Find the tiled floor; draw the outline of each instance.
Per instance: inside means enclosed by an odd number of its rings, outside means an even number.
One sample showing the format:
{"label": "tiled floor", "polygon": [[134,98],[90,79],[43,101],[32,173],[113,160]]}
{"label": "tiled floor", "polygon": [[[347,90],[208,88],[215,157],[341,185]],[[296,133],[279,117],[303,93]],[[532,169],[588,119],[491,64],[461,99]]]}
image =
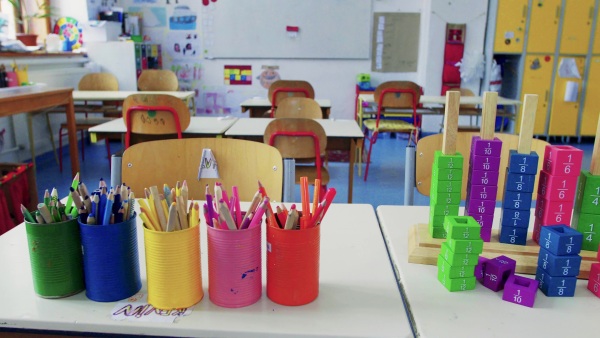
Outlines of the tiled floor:
{"label": "tiled floor", "polygon": [[[364,182],[358,175],[355,167],[353,202],[371,204],[375,207],[383,204],[390,205],[399,205],[404,204],[404,169],[406,140],[393,138],[387,135],[377,141],[372,154],[372,161],[368,181]],[[70,159],[67,148],[63,148],[63,158],[64,168],[62,174],[51,152],[38,156],[37,177],[38,194],[40,199],[45,189],[57,188],[61,196],[66,196],[72,179],[70,171]],[[80,157],[81,172],[81,179],[90,187],[95,187],[100,178],[110,180],[110,171],[109,162],[106,158],[106,151],[103,141],[95,144],[86,143],[85,150],[86,158],[83,162]],[[347,194],[348,163],[337,163],[329,162],[329,168],[331,179],[329,186],[336,188],[337,193],[334,203],[345,203]],[[583,168],[589,168],[593,145],[590,140],[580,144],[574,143],[573,145],[584,150]],[[415,189],[415,205],[428,205],[429,198],[420,194]],[[111,146],[112,154],[121,149],[121,143],[112,141]],[[299,200],[299,189],[295,188],[296,200]],[[561,140],[549,140],[554,144]]]}

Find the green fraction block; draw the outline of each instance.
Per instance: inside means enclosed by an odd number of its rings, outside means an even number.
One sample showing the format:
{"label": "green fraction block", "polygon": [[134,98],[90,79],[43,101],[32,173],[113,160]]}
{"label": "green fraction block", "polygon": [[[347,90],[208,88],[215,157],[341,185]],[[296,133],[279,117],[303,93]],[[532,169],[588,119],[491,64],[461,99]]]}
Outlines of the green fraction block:
{"label": "green fraction block", "polygon": [[455,253],[479,254],[483,253],[483,249],[484,241],[481,239],[457,239],[449,238],[446,242],[450,249]]}
{"label": "green fraction block", "polygon": [[446,231],[440,226],[432,226],[430,223],[429,228],[429,233],[433,239],[434,238],[445,239],[446,237]]}
{"label": "green fraction block", "polygon": [[572,223],[574,228],[583,235],[582,250],[597,251],[600,243],[600,215],[582,213],[575,211],[573,215]]}
{"label": "green fraction block", "polygon": [[449,193],[445,192],[435,192],[434,194],[430,194],[430,204],[436,204],[459,205],[461,201],[461,193],[459,192],[453,192]]}
{"label": "green fraction block", "polygon": [[464,266],[477,265],[479,256],[478,254],[454,253],[445,241],[441,245],[440,255],[452,266]]}
{"label": "green fraction block", "polygon": [[435,215],[434,213],[434,209],[431,208],[430,210],[429,219],[429,225],[437,227],[443,228],[443,224],[445,216],[443,215]]}
{"label": "green fraction block", "polygon": [[462,291],[466,291],[475,289],[476,281],[476,277],[454,278],[450,278],[449,275],[442,272],[438,270],[438,279],[441,283],[443,285],[451,292]]}
{"label": "green fraction block", "polygon": [[433,192],[458,193],[460,193],[462,188],[462,181],[446,181],[432,180],[431,183],[430,195],[432,191]]}
{"label": "green fraction block", "polygon": [[445,155],[439,150],[434,152],[434,158],[433,167],[438,168],[445,168],[450,169],[457,168],[463,168],[463,164],[464,160],[463,156],[458,152],[454,155]]}
{"label": "green fraction block", "polygon": [[433,210],[433,214],[437,216],[443,216],[454,215],[452,216],[458,215],[459,209],[459,205],[434,204],[431,204],[430,207],[431,208],[430,213],[432,209]]}
{"label": "green fraction block", "polygon": [[444,228],[447,233],[447,238],[460,239],[480,239],[480,235],[481,227],[479,223],[471,216],[447,216],[444,221]]}
{"label": "green fraction block", "polygon": [[449,263],[440,255],[438,255],[438,260],[437,262],[438,270],[449,276],[449,278],[460,278],[473,277],[474,275],[475,265],[467,266],[453,266]]}
{"label": "green fraction block", "polygon": [[462,168],[439,168],[433,167],[432,172],[432,181],[434,180],[451,181],[461,181],[462,183]]}
{"label": "green fraction block", "polygon": [[575,206],[575,211],[580,211],[581,213],[592,214],[600,214],[600,176],[596,175],[592,175],[589,171],[582,170],[579,178]]}

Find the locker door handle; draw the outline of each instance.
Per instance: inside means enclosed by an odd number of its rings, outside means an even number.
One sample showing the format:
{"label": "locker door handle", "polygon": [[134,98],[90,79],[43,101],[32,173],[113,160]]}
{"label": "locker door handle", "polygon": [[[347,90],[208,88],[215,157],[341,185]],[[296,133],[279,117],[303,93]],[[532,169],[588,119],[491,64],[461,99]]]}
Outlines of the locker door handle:
{"label": "locker door handle", "polygon": [[544,100],[545,104],[544,102],[545,105],[548,101],[549,92],[547,89],[545,92],[545,96]]}
{"label": "locker door handle", "polygon": [[556,9],[555,19],[558,20],[559,20],[560,16],[561,7],[559,6],[557,6]]}
{"label": "locker door handle", "polygon": [[523,19],[525,19],[527,15],[527,10],[528,6],[526,5],[523,6],[523,11],[522,15]]}
{"label": "locker door handle", "polygon": [[593,18],[594,7],[592,5],[589,10],[589,12],[588,19],[592,20]]}

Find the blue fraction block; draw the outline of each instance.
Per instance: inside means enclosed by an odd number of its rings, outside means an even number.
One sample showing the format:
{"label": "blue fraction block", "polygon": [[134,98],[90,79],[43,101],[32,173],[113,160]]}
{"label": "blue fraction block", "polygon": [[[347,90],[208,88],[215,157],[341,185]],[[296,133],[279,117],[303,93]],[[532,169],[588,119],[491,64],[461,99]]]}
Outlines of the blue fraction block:
{"label": "blue fraction block", "polygon": [[518,245],[526,245],[527,239],[528,230],[527,228],[508,226],[503,226],[501,223],[500,228],[499,242],[502,243]]}
{"label": "blue fraction block", "polygon": [[530,210],[532,201],[532,193],[522,192],[509,191],[505,191],[504,195],[504,199],[502,207],[506,209],[521,210]]}
{"label": "blue fraction block", "polygon": [[545,272],[551,276],[575,277],[579,275],[582,257],[578,255],[572,255],[558,256],[553,254],[547,250],[540,248],[538,259],[538,267],[542,268]]}
{"label": "blue fraction block", "polygon": [[573,297],[576,289],[577,277],[573,277],[551,276],[545,272],[541,267],[538,267],[536,273],[536,279],[539,283],[539,288],[546,296],[551,297]]}
{"label": "blue fraction block", "polygon": [[529,227],[529,223],[531,211],[530,210],[526,210],[503,209],[501,213],[501,226],[509,226],[523,228],[527,229]]}
{"label": "blue fraction block", "polygon": [[508,171],[506,178],[506,191],[527,192],[531,193],[534,191],[535,181],[535,175],[517,174]]}
{"label": "blue fraction block", "polygon": [[545,249],[556,255],[575,255],[580,253],[584,236],[576,230],[566,225],[554,225],[552,226],[542,226],[541,229],[539,241],[540,247]]}
{"label": "blue fraction block", "polygon": [[515,150],[509,150],[509,157],[508,168],[509,172],[521,174],[536,175],[537,173],[539,157],[535,151],[533,151],[529,154],[520,154]]}

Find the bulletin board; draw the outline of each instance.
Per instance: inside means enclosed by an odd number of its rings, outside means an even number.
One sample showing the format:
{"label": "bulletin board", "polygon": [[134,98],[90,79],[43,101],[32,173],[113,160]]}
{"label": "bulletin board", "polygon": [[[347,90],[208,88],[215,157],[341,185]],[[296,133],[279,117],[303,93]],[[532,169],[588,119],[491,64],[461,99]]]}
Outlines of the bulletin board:
{"label": "bulletin board", "polygon": [[[370,58],[371,0],[225,0],[212,3],[213,8],[204,8],[202,16],[204,32],[205,58],[314,58],[337,59],[366,59]],[[292,37],[293,33],[288,32],[288,27],[298,27],[297,37]]]}

